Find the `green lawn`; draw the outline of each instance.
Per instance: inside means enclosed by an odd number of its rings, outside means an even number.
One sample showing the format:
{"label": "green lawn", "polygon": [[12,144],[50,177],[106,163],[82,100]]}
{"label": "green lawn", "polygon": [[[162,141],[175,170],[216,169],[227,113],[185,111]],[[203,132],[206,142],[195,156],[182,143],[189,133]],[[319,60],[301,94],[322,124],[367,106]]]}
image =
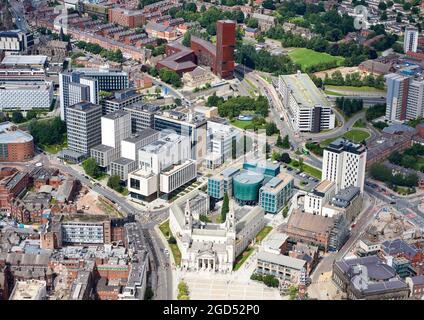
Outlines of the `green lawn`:
{"label": "green lawn", "polygon": [[261,76],[262,78],[269,83],[272,84],[272,78],[270,76],[262,75]]}
{"label": "green lawn", "polygon": [[170,235],[169,222],[169,220],[166,220],[166,221],[159,225],[160,232],[161,231],[164,235],[167,239]]}
{"label": "green lawn", "polygon": [[306,164],[303,164],[303,171],[308,174],[316,178],[321,179],[322,175],[322,172],[320,170],[310,166]]}
{"label": "green lawn", "polygon": [[326,90],[335,91],[339,90],[344,91],[351,91],[366,92],[383,93],[386,91],[372,87],[366,86],[357,87],[351,86],[341,86],[327,85],[325,86]]}
{"label": "green lawn", "polygon": [[237,271],[254,251],[254,248],[249,246],[249,247],[244,250],[236,259],[234,267],[234,271]]}
{"label": "green lawn", "polygon": [[293,62],[300,65],[302,70],[305,70],[305,68],[318,64],[327,62],[336,61],[339,66],[343,64],[344,58],[339,56],[332,56],[326,53],[321,53],[310,49],[304,48],[295,48],[288,52],[289,57],[293,60]]}
{"label": "green lawn", "polygon": [[327,90],[324,90],[324,93],[328,95],[337,96],[345,96],[345,95],[340,93],[329,90],[325,89]]}
{"label": "green lawn", "polygon": [[266,226],[257,234],[256,238],[256,242],[260,242],[270,233],[273,228],[270,226]]}
{"label": "green lawn", "polygon": [[321,141],[320,144],[321,147],[325,147],[338,138],[343,137],[356,143],[359,143],[369,138],[370,134],[367,132],[362,130],[352,129],[341,136],[339,137],[331,138]]}
{"label": "green lawn", "polygon": [[[171,249],[176,265],[179,266],[181,262],[181,253],[179,249],[177,244],[172,244],[168,243]],[[169,224],[169,220],[167,220],[160,225],[159,226],[160,231],[163,233],[166,238],[168,238],[173,235],[172,234],[170,231]]]}
{"label": "green lawn", "polygon": [[234,120],[230,123],[233,125],[241,129],[245,129],[250,126],[252,126],[252,121],[244,121],[238,120]]}
{"label": "green lawn", "polygon": [[65,142],[64,144],[46,145],[39,145],[41,149],[48,153],[53,154],[55,154],[62,150],[62,149],[66,147],[66,146]]}
{"label": "green lawn", "polygon": [[[302,167],[303,169],[302,171],[308,174],[309,175],[314,177],[321,180],[322,174],[321,170],[315,168],[307,164],[303,163]],[[293,160],[293,158],[289,164],[290,167],[297,169],[299,169],[299,165],[297,160]]]}
{"label": "green lawn", "polygon": [[354,123],[353,127],[364,128],[366,127],[366,121],[363,119],[359,119]]}

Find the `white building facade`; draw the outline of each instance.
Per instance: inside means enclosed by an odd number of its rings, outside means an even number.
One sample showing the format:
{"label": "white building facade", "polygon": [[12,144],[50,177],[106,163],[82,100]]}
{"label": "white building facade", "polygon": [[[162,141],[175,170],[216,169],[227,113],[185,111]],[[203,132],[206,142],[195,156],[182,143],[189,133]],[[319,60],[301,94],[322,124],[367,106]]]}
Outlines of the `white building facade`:
{"label": "white building facade", "polygon": [[362,144],[355,144],[345,139],[339,138],[331,143],[328,147],[324,149],[322,173],[322,180],[328,180],[336,183],[336,193],[350,186],[354,186],[360,188],[362,194],[364,187],[367,150]]}
{"label": "white building facade", "polygon": [[295,130],[302,132],[311,132],[316,133],[324,130],[333,129],[335,126],[335,115],[330,104],[323,94],[318,89],[308,75],[298,72],[297,74],[289,75],[283,75],[279,76],[278,85],[277,89],[282,98],[283,105],[287,109],[291,123]]}

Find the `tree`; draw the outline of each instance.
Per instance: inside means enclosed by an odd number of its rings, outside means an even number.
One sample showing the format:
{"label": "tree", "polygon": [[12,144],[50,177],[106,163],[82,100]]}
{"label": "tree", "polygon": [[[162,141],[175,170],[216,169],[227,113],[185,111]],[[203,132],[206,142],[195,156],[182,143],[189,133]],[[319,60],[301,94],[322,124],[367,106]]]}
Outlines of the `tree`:
{"label": "tree", "polygon": [[122,187],[120,183],[120,177],[117,175],[113,175],[109,177],[107,184],[107,186],[118,192],[120,192],[122,191]]}
{"label": "tree", "polygon": [[285,163],[287,163],[287,164],[291,162],[291,158],[289,154],[287,153],[282,153],[280,160]]}
{"label": "tree", "polygon": [[280,161],[281,155],[281,154],[275,151],[273,151],[271,158],[273,161]]}
{"label": "tree", "polygon": [[286,135],[283,140],[282,143],[282,148],[287,149],[291,148],[290,147],[289,137],[290,136]]}
{"label": "tree", "polygon": [[275,276],[271,275],[266,275],[263,279],[264,284],[269,287],[278,287],[279,285],[279,281]]}
{"label": "tree", "polygon": [[379,9],[384,11],[385,10],[387,9],[387,6],[385,2],[380,2],[378,6]]}
{"label": "tree", "polygon": [[281,138],[281,135],[278,135],[276,143],[276,146],[282,148],[283,144],[283,142]]}
{"label": "tree", "polygon": [[32,119],[28,126],[28,130],[34,138],[35,143],[46,145],[61,144],[65,141],[66,126],[65,122],[60,119],[60,117],[56,117],[48,120],[39,121],[38,119]]}
{"label": "tree", "polygon": [[171,244],[176,244],[177,242],[174,236],[170,236],[168,240],[168,243]]}
{"label": "tree", "polygon": [[225,193],[224,196],[223,202],[221,210],[221,222],[224,222],[226,219],[227,214],[229,211],[229,198],[227,193]]}
{"label": "tree", "polygon": [[26,115],[26,120],[28,121],[32,119],[37,118],[37,112],[34,110],[29,110]]}
{"label": "tree", "polygon": [[82,166],[86,174],[94,178],[97,178],[100,174],[100,170],[95,159],[91,157],[90,157],[82,162]]}
{"label": "tree", "polygon": [[405,167],[406,168],[414,168],[417,162],[416,158],[414,156],[408,155],[403,155],[401,161],[401,166]]}
{"label": "tree", "polygon": [[258,21],[256,19],[252,18],[248,18],[246,22],[246,26],[250,28],[258,28]]}
{"label": "tree", "polygon": [[12,114],[12,119],[11,119],[13,123],[18,124],[24,122],[25,120],[22,113],[19,111],[13,111]]}
{"label": "tree", "polygon": [[264,0],[262,4],[262,7],[266,9],[273,10],[275,10],[275,6],[273,0]]}
{"label": "tree", "polygon": [[289,293],[290,300],[295,300],[297,297],[298,293],[298,289],[297,287],[293,285],[294,286],[292,286],[288,289]]}
{"label": "tree", "polygon": [[270,136],[276,133],[279,133],[279,131],[275,123],[271,122],[266,124],[266,135],[269,136]]}
{"label": "tree", "polygon": [[303,171],[303,163],[304,161],[302,157],[299,157],[298,160],[299,167],[300,171]]}

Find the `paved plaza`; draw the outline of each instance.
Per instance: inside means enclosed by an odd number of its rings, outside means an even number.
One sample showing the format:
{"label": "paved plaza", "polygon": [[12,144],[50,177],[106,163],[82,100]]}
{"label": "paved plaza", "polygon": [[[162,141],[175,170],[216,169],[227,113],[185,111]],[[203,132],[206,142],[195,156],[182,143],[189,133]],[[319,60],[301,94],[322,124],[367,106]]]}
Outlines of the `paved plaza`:
{"label": "paved plaza", "polygon": [[228,280],[212,275],[205,277],[200,277],[197,275],[186,275],[183,280],[188,284],[191,300],[248,300],[252,299],[257,300],[281,300],[282,298],[276,288],[269,288],[264,285],[263,284],[251,281],[247,282],[242,280]]}

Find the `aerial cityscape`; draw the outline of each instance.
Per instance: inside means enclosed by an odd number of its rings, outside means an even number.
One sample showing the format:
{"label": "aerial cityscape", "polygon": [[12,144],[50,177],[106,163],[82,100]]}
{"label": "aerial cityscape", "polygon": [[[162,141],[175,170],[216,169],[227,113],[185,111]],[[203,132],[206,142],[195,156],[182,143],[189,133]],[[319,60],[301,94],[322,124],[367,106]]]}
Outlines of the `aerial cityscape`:
{"label": "aerial cityscape", "polygon": [[424,0],[4,0],[0,0],[0,300],[257,300],[424,300]]}

